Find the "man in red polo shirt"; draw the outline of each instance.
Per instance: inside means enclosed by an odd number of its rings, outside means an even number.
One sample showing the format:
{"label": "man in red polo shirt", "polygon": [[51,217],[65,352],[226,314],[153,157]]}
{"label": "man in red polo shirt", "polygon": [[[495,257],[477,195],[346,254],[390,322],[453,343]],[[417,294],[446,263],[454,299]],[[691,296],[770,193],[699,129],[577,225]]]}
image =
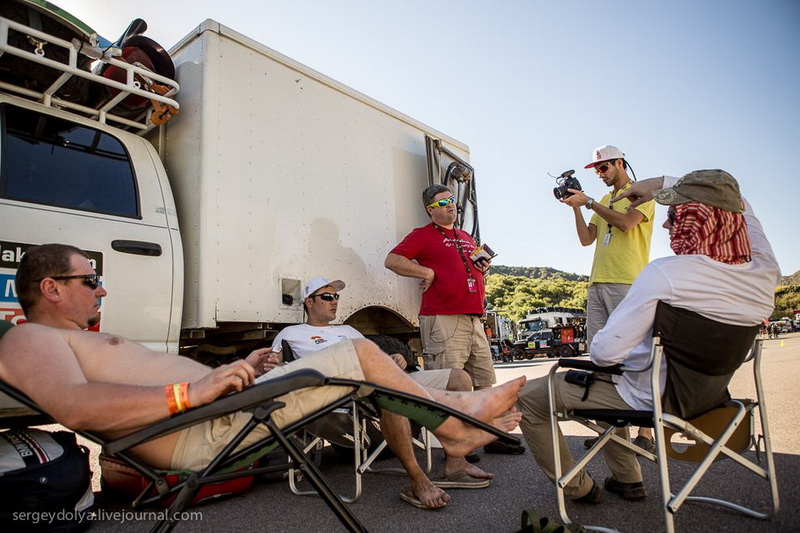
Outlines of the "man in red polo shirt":
{"label": "man in red polo shirt", "polygon": [[[490,348],[480,319],[484,312],[484,275],[489,267],[489,261],[485,259],[474,261],[469,256],[478,247],[468,233],[455,227],[457,212],[454,195],[445,185],[435,184],[425,189],[422,194],[423,203],[432,223],[414,230],[387,255],[384,266],[399,275],[421,279],[422,301],[419,313],[421,338],[426,369],[461,368],[468,373],[476,390],[491,387],[496,381]],[[488,446],[486,451],[501,453],[523,453],[524,447]]]}

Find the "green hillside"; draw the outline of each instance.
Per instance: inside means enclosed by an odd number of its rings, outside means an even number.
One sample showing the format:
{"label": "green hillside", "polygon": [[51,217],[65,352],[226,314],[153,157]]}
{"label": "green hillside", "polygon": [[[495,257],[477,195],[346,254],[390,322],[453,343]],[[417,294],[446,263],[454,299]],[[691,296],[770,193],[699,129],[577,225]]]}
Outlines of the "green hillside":
{"label": "green hillside", "polygon": [[[493,265],[486,279],[486,297],[492,308],[505,310],[510,318],[515,321],[523,318],[527,310],[547,306],[557,306],[585,308],[587,299],[588,276],[568,273],[547,267],[520,267]],[[793,310],[800,309],[800,270],[792,275],[783,278],[775,293],[775,310],[770,318],[775,319],[792,315]]]}
{"label": "green hillside", "polygon": [[558,278],[573,281],[584,282],[588,281],[588,276],[565,272],[548,267],[521,267],[497,265],[493,265],[490,269],[490,274],[498,274],[517,277],[522,277],[534,279],[549,279]]}
{"label": "green hillside", "polygon": [[587,299],[587,289],[588,277],[564,272],[547,267],[508,267],[500,265],[493,265],[486,279],[486,296],[489,303],[494,309],[505,310],[510,318],[515,321],[523,318],[527,311],[534,308],[548,306],[559,306],[585,308]]}

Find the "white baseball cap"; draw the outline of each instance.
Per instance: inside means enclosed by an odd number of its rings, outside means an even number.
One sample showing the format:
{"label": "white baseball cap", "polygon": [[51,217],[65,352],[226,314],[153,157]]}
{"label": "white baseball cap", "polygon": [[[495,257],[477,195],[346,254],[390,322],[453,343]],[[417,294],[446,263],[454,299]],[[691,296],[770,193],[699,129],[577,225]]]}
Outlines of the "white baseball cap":
{"label": "white baseball cap", "polygon": [[337,292],[345,288],[345,283],[340,280],[329,281],[323,277],[316,277],[307,282],[303,288],[302,295],[303,300],[308,297],[321,288],[326,286],[330,286]]}
{"label": "white baseball cap", "polygon": [[604,145],[594,149],[592,155],[592,162],[586,165],[584,168],[592,168],[599,163],[605,161],[615,159],[624,159],[625,155],[619,148],[611,145]]}

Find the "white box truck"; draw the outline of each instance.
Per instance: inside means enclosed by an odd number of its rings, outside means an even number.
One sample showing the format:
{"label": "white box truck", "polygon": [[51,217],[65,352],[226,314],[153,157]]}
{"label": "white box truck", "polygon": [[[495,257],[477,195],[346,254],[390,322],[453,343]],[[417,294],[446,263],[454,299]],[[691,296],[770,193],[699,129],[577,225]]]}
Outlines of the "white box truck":
{"label": "white box truck", "polygon": [[[209,19],[169,50],[175,66],[175,80],[127,63],[118,51],[101,49],[90,29],[74,22],[75,38],[58,37],[0,12],[0,107],[2,166],[0,173],[0,279],[3,287],[0,319],[23,320],[13,289],[15,267],[28,246],[51,242],[69,243],[89,252],[109,296],[102,301],[100,327],[157,349],[194,355],[231,356],[267,342],[282,327],[304,320],[300,292],[303,281],[319,275],[348,282],[339,305],[339,319],[367,334],[394,335],[408,342],[416,336],[420,292],[414,280],[397,277],[382,266],[386,254],[410,229],[428,222],[419,196],[428,183],[445,182],[457,192],[460,226],[478,237],[477,203],[468,146]],[[152,126],[153,105],[138,111],[129,103],[137,96],[180,111],[166,125]],[[46,69],[55,71],[45,82],[27,83],[24,72]],[[77,79],[87,87],[86,98],[66,86]],[[116,78],[101,74],[113,66],[124,73]],[[158,95],[148,91],[148,81],[163,87]],[[6,62],[31,64],[20,73]],[[53,14],[26,4],[43,18]]]}

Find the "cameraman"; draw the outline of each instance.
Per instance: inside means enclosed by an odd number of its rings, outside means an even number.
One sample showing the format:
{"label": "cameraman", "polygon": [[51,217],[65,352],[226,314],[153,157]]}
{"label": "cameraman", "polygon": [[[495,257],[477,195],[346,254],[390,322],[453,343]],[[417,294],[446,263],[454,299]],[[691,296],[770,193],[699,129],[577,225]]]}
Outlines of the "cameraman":
{"label": "cameraman", "polygon": [[[630,209],[631,201],[624,199],[611,204],[610,200],[629,188],[632,182],[627,173],[629,166],[622,151],[613,145],[604,145],[593,150],[592,161],[584,168],[593,168],[600,178],[612,191],[598,201],[575,189],[567,189],[573,194],[559,200],[573,208],[577,232],[582,246],[588,246],[597,240],[588,288],[586,337],[588,349],[595,334],[605,326],[609,316],[624,298],[633,282],[649,261],[649,252],[653,226],[654,204],[652,200]],[[656,449],[648,428],[640,428],[636,442],[643,447]],[[594,213],[587,225],[581,212],[581,206]],[[586,443],[591,446],[591,439]]]}
{"label": "cameraman", "polygon": [[[587,310],[587,347],[596,333],[604,326],[610,314],[626,295],[630,286],[649,260],[649,251],[653,225],[654,201],[648,202],[629,210],[630,201],[618,201],[609,207],[611,198],[630,187],[632,182],[627,173],[628,165],[621,150],[611,145],[605,145],[594,149],[592,161],[584,168],[593,168],[605,185],[613,188],[611,192],[598,201],[575,189],[568,189],[573,195],[559,200],[573,208],[578,236],[582,246],[588,246],[597,240],[589,283]],[[581,212],[581,206],[594,212],[587,225]]]}

